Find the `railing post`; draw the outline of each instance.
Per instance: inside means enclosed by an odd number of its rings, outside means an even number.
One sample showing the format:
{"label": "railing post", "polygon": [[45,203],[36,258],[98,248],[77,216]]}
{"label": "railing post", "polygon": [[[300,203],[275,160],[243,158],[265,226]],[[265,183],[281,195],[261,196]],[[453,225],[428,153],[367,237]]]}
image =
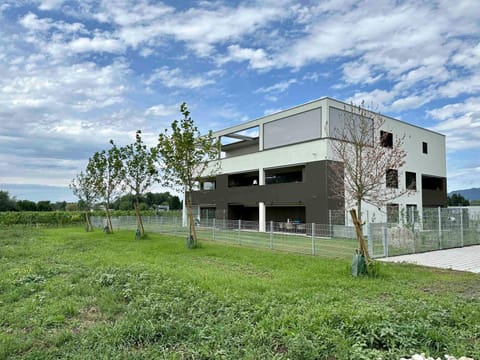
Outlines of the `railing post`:
{"label": "railing post", "polygon": [[241,230],[241,221],[239,218],[238,223],[238,244],[241,244],[241,236],[240,238]]}
{"label": "railing post", "polygon": [[329,237],[333,237],[333,232],[332,215],[332,210],[329,210]]}
{"label": "railing post", "polygon": [[273,221],[270,221],[270,233],[269,244],[269,248],[272,249],[273,247]]}
{"label": "railing post", "polygon": [[312,255],[315,256],[315,223],[312,223],[311,226],[311,232],[312,248]]}
{"label": "railing post", "polygon": [[439,248],[442,249],[442,228],[441,211],[441,207],[438,207],[437,216],[438,214],[438,228],[439,244]]}
{"label": "railing post", "polygon": [[215,235],[216,227],[216,223],[215,225],[216,220],[217,219],[213,218],[212,223],[212,240],[215,241]]}

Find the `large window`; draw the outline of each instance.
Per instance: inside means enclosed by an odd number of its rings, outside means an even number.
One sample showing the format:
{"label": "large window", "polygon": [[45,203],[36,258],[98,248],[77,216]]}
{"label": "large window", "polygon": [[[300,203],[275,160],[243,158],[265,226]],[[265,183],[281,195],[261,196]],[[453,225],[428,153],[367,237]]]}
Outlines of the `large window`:
{"label": "large window", "polygon": [[386,186],[390,188],[398,188],[398,170],[394,169],[388,169],[386,173]]}
{"label": "large window", "polygon": [[391,204],[387,204],[387,223],[398,223],[399,221],[399,206],[398,204],[390,203]]}
{"label": "large window", "polygon": [[382,147],[393,148],[393,134],[389,132],[384,131],[380,131],[380,142]]}
{"label": "large window", "polygon": [[298,167],[293,167],[277,169],[271,169],[265,171],[265,182],[267,185],[272,184],[290,183],[301,182],[303,181],[303,166],[296,166]]}
{"label": "large window", "polygon": [[405,174],[406,182],[406,188],[409,190],[415,190],[417,189],[416,184],[416,173],[414,172],[408,172],[408,170]]}
{"label": "large window", "polygon": [[238,187],[247,186],[258,185],[259,178],[259,174],[257,170],[256,172],[241,173],[237,174],[232,174],[228,176],[228,187]]}

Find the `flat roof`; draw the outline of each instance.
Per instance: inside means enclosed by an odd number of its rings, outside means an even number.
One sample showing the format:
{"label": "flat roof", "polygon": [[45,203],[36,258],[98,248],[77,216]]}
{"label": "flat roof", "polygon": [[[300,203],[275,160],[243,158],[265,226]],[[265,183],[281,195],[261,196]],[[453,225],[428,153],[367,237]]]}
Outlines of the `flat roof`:
{"label": "flat roof", "polygon": [[[214,132],[213,135],[218,137],[220,136],[224,136],[259,126],[263,124],[277,120],[302,112],[302,108],[307,107],[316,103],[321,107],[321,103],[330,101],[349,106],[353,105],[327,96],[325,96],[305,103],[270,114],[262,116],[258,118],[234,125]],[[445,137],[445,135],[435,131],[401,120],[392,117],[366,108],[364,109],[369,112],[397,122],[439,135]],[[291,112],[293,113],[283,117],[280,115],[287,112]],[[295,112],[296,109],[300,111]],[[353,104],[355,106],[359,106],[354,104]]]}

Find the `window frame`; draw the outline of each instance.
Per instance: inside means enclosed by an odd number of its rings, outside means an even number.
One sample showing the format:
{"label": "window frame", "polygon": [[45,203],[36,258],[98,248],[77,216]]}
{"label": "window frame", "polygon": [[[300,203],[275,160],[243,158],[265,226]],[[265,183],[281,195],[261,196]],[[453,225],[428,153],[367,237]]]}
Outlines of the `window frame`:
{"label": "window frame", "polygon": [[385,148],[393,148],[393,133],[388,131],[380,130],[380,145]]}
{"label": "window frame", "polygon": [[386,172],[385,177],[386,175],[386,187],[389,188],[393,188],[398,189],[399,184],[398,171],[397,169],[388,169]]}
{"label": "window frame", "polygon": [[426,142],[422,142],[422,153],[424,154],[428,154],[428,143]]}

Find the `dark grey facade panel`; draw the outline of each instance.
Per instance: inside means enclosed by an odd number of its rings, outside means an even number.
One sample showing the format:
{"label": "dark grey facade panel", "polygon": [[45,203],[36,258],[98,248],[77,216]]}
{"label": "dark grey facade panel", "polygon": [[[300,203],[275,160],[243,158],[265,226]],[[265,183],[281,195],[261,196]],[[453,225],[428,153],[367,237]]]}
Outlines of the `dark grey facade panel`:
{"label": "dark grey facade panel", "polygon": [[272,148],[321,138],[322,134],[322,123],[321,108],[315,109],[267,123],[263,124],[263,129],[264,149],[268,149]]}
{"label": "dark grey facade panel", "polygon": [[[247,208],[245,214],[252,218],[252,208],[258,212],[258,203],[263,202],[267,208],[277,206],[287,209],[291,207],[296,209],[305,207],[305,222],[309,223],[328,224],[328,210],[344,209],[344,200],[335,197],[331,177],[332,175],[330,165],[333,161],[325,160],[305,164],[305,176],[303,182],[274,184],[259,186],[228,187],[228,174],[219,175],[216,179],[216,189],[212,191],[199,191],[192,193],[192,200],[194,205],[215,205],[217,218],[235,220],[241,213],[241,207]],[[278,212],[268,210],[266,215],[275,214],[275,219],[266,218],[267,222],[271,220],[277,221]]]}

